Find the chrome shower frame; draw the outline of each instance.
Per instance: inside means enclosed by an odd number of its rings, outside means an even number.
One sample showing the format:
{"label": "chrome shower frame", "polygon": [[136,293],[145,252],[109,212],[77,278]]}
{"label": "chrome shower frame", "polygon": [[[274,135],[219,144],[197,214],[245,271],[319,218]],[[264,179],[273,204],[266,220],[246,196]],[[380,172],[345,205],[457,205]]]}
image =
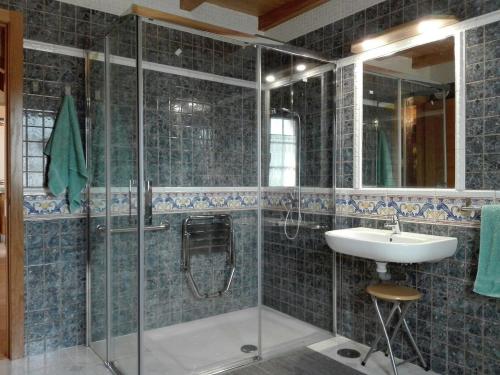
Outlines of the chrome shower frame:
{"label": "chrome shower frame", "polygon": [[[145,165],[144,154],[144,100],[142,28],[146,20],[139,16],[135,16],[134,22],[137,28],[135,42],[137,47],[135,52],[137,114],[136,125],[136,141],[138,155],[136,167],[137,171],[137,183],[134,189],[137,195],[137,258],[137,281],[138,285],[137,296],[138,300],[137,313],[137,335],[135,339],[138,347],[137,358],[137,374],[144,374],[144,304],[145,272],[144,255],[145,249],[144,238],[146,230],[168,230],[168,223],[148,228],[149,224],[145,222],[146,204],[145,194],[148,189],[144,186]],[[256,99],[257,163],[257,219],[258,305],[258,328],[257,341],[258,349],[254,357],[248,357],[236,363],[230,363],[210,373],[218,373],[262,359],[262,312],[260,308],[263,304],[263,266],[262,171],[262,128],[264,97],[268,94],[271,87],[262,83],[262,50],[269,49],[296,56],[300,56],[319,61],[326,64],[292,76],[285,80],[275,83],[287,84],[328,72],[335,72],[335,64],[331,61],[312,53],[306,53],[300,49],[289,50],[278,46],[255,45],[256,53],[256,72],[255,79]],[[111,269],[112,265],[111,240],[112,233],[120,230],[112,230],[112,217],[111,206],[107,203],[106,208],[105,223],[102,228],[106,243],[106,248],[111,250],[106,252],[106,321],[106,345],[104,363],[115,374],[121,373],[112,360],[113,345],[112,340],[112,308]],[[111,180],[111,124],[110,99],[111,95],[110,80],[110,67],[111,61],[110,38],[108,34],[104,39],[105,43],[105,51],[99,59],[104,60],[105,70],[105,138],[106,148],[105,153],[106,201],[111,202],[111,188],[109,184]],[[90,331],[91,326],[90,301],[90,281],[91,277],[89,251],[87,262],[87,345],[91,342]],[[88,140],[92,137],[89,120],[87,120],[87,130]],[[336,295],[333,299],[334,307],[332,315],[336,316]],[[334,256],[333,279],[335,284],[336,279],[335,272],[336,268]],[[87,109],[90,104],[90,93],[87,91]],[[336,323],[333,323],[333,334],[336,335]],[[87,65],[86,73],[90,75],[90,70]],[[135,228],[125,228],[127,232]],[[336,289],[334,284],[333,290],[335,295]],[[91,146],[87,144],[87,151]]]}

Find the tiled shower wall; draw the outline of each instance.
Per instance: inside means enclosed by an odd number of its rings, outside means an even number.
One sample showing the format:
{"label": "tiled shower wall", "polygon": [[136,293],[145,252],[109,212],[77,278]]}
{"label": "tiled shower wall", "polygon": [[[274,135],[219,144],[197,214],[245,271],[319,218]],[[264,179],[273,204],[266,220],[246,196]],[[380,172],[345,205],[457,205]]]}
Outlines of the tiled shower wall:
{"label": "tiled shower wall", "polygon": [[[257,216],[255,210],[230,211],[224,212],[232,215],[234,231],[234,246],[236,258],[236,269],[233,283],[228,294],[220,298],[199,300],[194,297],[186,281],[186,277],[182,270],[182,223],[189,215],[218,214],[222,212],[202,211],[156,215],[153,222],[158,223],[167,220],[170,224],[170,229],[166,231],[147,232],[145,240],[145,270],[146,278],[145,301],[145,329],[149,330],[251,307],[257,306]],[[120,336],[137,331],[137,297],[135,293],[136,265],[136,247],[129,245],[137,242],[136,233],[126,234],[114,235],[112,270],[113,317],[112,330],[114,335]],[[222,289],[227,278],[226,253],[208,246],[193,253],[192,274],[202,293],[211,293]],[[93,275],[92,282],[92,324],[91,341],[99,341],[105,338],[105,246],[103,241],[91,241],[91,254]],[[103,217],[92,220],[91,238],[103,238],[103,234],[95,230],[97,224],[105,222]],[[129,225],[127,216],[116,217],[115,225],[123,227]]]}
{"label": "tiled shower wall", "polygon": [[147,93],[145,106],[146,168],[147,178],[152,180],[154,186],[181,186],[185,187],[202,186],[219,187],[256,186],[257,156],[257,142],[255,122],[255,89],[241,87],[146,70],[144,91]]}
{"label": "tiled shower wall", "polygon": [[[263,301],[265,305],[326,330],[333,331],[333,253],[326,243],[324,236],[324,232],[332,227],[332,215],[305,214],[303,218],[303,225],[296,239],[288,240],[284,233],[283,225],[276,225],[277,221],[283,224],[283,217],[284,213],[280,210],[263,210]],[[292,225],[288,229],[288,233],[293,235],[296,227]]]}
{"label": "tiled shower wall", "polygon": [[26,354],[36,354],[60,348],[84,344],[85,340],[85,292],[87,240],[86,235],[86,219],[80,218],[25,220],[25,343]]}
{"label": "tiled shower wall", "polygon": [[[279,108],[286,108],[296,112],[301,118],[300,145],[300,185],[310,190],[302,193],[301,205],[308,213],[304,215],[302,225],[295,239],[290,240],[285,236],[283,224],[287,215],[283,208],[297,205],[290,189],[274,187],[270,190],[263,193],[262,202],[264,208],[263,215],[263,300],[265,305],[326,330],[333,330],[332,277],[332,253],[326,244],[323,233],[332,227],[332,193],[324,193],[332,186],[333,136],[335,76],[334,72],[327,72],[317,76],[269,90],[269,104],[272,109],[277,109],[275,116],[280,116]],[[280,74],[288,69],[293,69],[294,60],[288,55],[270,51],[263,51],[264,74]],[[263,178],[262,183],[264,187],[269,185],[267,174],[270,160],[269,129],[269,122],[263,120],[263,146],[262,150]],[[296,232],[295,224],[291,223],[287,230],[292,235]]]}
{"label": "tiled shower wall", "polygon": [[[45,216],[39,220],[26,219],[25,226],[25,354],[35,354],[59,348],[83,344],[85,340],[85,292],[86,220],[78,216],[63,218]],[[70,86],[77,105],[78,115],[84,137],[84,60],[79,58],[24,49],[24,102],[23,106],[24,148],[23,178],[25,188],[39,188],[43,186],[46,161],[43,155],[43,146],[50,136],[66,85]],[[33,40],[81,48],[87,48],[95,38],[101,37],[108,24],[117,20],[115,16],[54,1],[30,0],[0,1],[0,7],[23,12],[25,21],[24,38]],[[47,213],[55,210],[56,202],[48,201],[33,205],[25,202],[25,214],[36,210]]]}
{"label": "tiled shower wall", "polygon": [[[154,94],[146,97],[146,124],[149,140],[147,156],[150,176],[156,186],[256,186],[255,96],[251,89],[147,71],[145,91]],[[86,221],[79,215],[69,216],[65,199],[34,192],[25,198],[26,229],[26,354],[33,354],[85,343],[85,255]],[[43,146],[50,136],[66,85],[70,85],[76,103],[84,140],[84,59],[45,52],[40,52],[25,48],[24,117],[24,187],[40,189],[45,185]],[[255,80],[255,50],[171,29],[145,24],[145,60],[232,78]],[[108,27],[117,20],[116,16],[55,1],[0,1],[0,6],[21,11],[25,14],[25,39],[79,48],[87,48],[93,45],[102,50],[101,39]],[[202,196],[158,195],[155,201],[159,207],[185,210],[213,208],[235,214],[244,229],[238,232],[238,239],[252,241],[245,229],[252,225],[252,211],[240,213],[231,210],[235,205],[255,208],[253,194],[250,202],[244,194],[233,192],[223,195],[213,192]],[[153,316],[157,316],[160,322],[187,320],[221,311],[228,311],[253,305],[252,288],[238,288],[220,306],[202,307],[192,303],[183,309],[183,314],[168,318],[153,300],[166,291],[154,290],[149,315],[151,327],[155,326]],[[124,35],[116,52],[123,56],[130,56],[133,51],[132,38]],[[244,280],[238,279],[239,286],[254,281],[247,273]],[[96,168],[95,179],[102,182],[102,168]],[[62,270],[73,269],[72,277],[62,274]],[[160,275],[151,275],[151,284],[157,283]],[[173,53],[179,48],[183,51],[179,57]],[[200,147],[207,152],[194,154]],[[208,157],[208,150],[219,150]],[[173,150],[168,155],[164,151],[167,147]],[[241,250],[246,256],[249,250]]]}

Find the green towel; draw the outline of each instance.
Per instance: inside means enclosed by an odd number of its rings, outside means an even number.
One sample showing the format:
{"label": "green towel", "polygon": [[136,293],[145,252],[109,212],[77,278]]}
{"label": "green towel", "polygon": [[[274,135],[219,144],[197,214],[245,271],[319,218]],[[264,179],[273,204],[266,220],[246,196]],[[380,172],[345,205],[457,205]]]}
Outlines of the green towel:
{"label": "green towel", "polygon": [[57,195],[61,194],[67,189],[70,211],[73,212],[79,208],[81,204],[81,198],[80,193],[85,186],[88,177],[80,132],[80,128],[76,112],[74,100],[71,96],[65,96],[52,133],[44,151],[45,155],[50,156],[50,162],[48,172],[48,186],[53,195]]}
{"label": "green towel", "polygon": [[500,205],[487,205],[482,208],[481,218],[480,241],[479,263],[474,288],[474,292],[491,297],[500,297]]}
{"label": "green towel", "polygon": [[378,134],[378,142],[377,179],[377,187],[390,187],[394,186],[394,181],[392,169],[392,165],[391,152],[389,144],[386,136],[384,131],[380,130]]}

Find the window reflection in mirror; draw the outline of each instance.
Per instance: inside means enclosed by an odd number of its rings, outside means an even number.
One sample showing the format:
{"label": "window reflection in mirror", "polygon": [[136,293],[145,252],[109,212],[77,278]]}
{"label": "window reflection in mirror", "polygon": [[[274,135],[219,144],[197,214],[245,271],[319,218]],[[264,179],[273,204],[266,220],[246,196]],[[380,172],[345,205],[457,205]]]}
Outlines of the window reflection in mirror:
{"label": "window reflection in mirror", "polygon": [[283,117],[271,117],[270,126],[270,137],[269,141],[270,145],[269,185],[270,186],[284,186],[288,187],[296,185],[296,162],[297,142],[296,125],[292,117],[287,118]]}
{"label": "window reflection in mirror", "polygon": [[453,188],[455,184],[455,90],[454,45],[453,37],[419,46],[388,56],[364,62],[363,70],[363,166],[362,177],[364,187],[406,187]]}

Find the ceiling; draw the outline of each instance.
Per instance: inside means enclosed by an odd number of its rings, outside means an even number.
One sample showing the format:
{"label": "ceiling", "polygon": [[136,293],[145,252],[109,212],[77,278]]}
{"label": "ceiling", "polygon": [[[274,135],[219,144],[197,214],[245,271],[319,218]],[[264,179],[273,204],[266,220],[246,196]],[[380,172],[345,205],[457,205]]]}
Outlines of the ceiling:
{"label": "ceiling", "polygon": [[328,1],[328,0],[238,0],[180,0],[180,6],[182,10],[192,11],[204,3],[210,3],[218,6],[254,16],[259,17],[259,30],[264,31],[268,30],[274,27],[314,8]]}

